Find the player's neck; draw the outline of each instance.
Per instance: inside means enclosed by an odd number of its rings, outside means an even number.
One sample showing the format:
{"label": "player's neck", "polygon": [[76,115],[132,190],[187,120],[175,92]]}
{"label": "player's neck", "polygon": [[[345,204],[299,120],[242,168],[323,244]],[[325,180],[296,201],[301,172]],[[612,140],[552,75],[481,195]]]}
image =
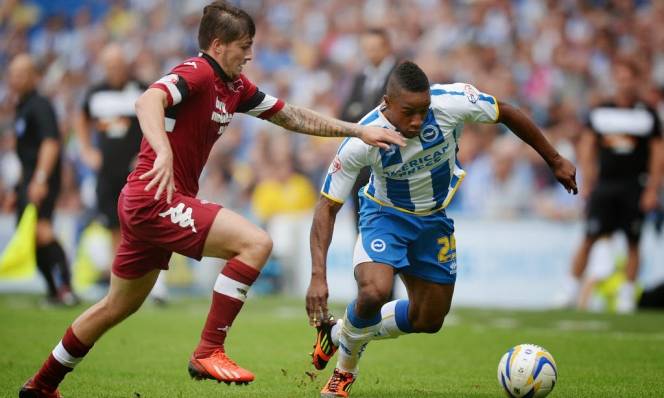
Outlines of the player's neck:
{"label": "player's neck", "polygon": [[200,56],[206,59],[213,69],[218,76],[222,78],[222,80],[229,82],[233,80],[232,75],[230,74],[223,68],[220,56],[214,56],[207,52],[201,50]]}

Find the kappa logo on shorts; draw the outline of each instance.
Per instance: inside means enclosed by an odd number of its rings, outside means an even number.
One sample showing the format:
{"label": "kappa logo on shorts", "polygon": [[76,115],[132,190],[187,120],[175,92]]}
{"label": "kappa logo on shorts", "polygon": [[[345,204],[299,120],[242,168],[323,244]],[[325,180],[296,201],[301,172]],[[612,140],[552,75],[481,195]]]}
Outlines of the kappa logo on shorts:
{"label": "kappa logo on shorts", "polygon": [[374,239],[371,243],[370,245],[372,250],[376,252],[382,252],[386,249],[386,245],[383,239]]}
{"label": "kappa logo on shorts", "polygon": [[186,228],[190,227],[194,233],[198,233],[195,227],[194,219],[192,217],[193,211],[191,207],[187,207],[185,211],[185,203],[180,203],[176,206],[171,208],[166,211],[158,214],[159,216],[164,218],[170,216],[171,222],[180,226],[181,227]]}

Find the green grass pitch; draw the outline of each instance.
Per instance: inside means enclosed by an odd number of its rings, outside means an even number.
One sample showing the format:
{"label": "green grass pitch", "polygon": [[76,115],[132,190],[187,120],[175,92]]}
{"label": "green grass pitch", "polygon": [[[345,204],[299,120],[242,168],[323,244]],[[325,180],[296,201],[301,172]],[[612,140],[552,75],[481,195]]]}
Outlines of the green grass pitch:
{"label": "green grass pitch", "polygon": [[[496,367],[501,356],[509,347],[521,343],[534,343],[544,346],[552,353],[558,363],[559,379],[551,397],[664,397],[664,315],[660,313],[642,313],[626,316],[578,313],[566,311],[524,312],[454,308],[440,333],[433,335],[415,335],[370,343],[362,360],[360,376],[352,391],[352,397],[499,397],[504,396],[496,381]],[[186,370],[187,360],[198,338],[208,307],[206,300],[186,300],[174,302],[166,308],[158,308],[148,304],[136,314],[102,338],[83,362],[66,379],[60,390],[65,398],[121,397],[128,398],[182,397],[315,397],[331,372],[331,366],[319,374],[309,363],[308,355],[313,341],[313,332],[306,322],[303,301],[279,298],[251,298],[232,328],[227,344],[227,352],[240,364],[255,372],[257,380],[249,386],[228,386],[210,381],[196,382],[190,379]],[[34,296],[0,296],[0,397],[15,397],[20,386],[39,366],[69,324],[84,307],[68,310],[40,309]],[[336,306],[335,311],[339,314],[342,307]]]}

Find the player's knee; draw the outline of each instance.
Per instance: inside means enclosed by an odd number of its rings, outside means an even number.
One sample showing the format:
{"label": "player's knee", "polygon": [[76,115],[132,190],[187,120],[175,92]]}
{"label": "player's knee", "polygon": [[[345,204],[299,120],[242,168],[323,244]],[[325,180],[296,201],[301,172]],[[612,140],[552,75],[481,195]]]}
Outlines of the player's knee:
{"label": "player's knee", "polygon": [[439,317],[419,319],[412,321],[412,327],[415,332],[420,333],[427,333],[432,334],[436,333],[440,331],[443,325],[444,321],[444,316],[439,316]]}
{"label": "player's knee", "polygon": [[251,244],[251,249],[256,257],[262,260],[263,264],[267,260],[270,255],[272,251],[273,246],[273,242],[270,236],[266,232],[261,230],[255,237]]}
{"label": "player's knee", "polygon": [[40,223],[37,224],[36,233],[36,246],[44,246],[48,244],[53,241],[54,237],[52,229],[49,224]]}
{"label": "player's knee", "polygon": [[370,314],[380,309],[381,306],[389,300],[391,292],[385,291],[375,284],[367,284],[360,287],[357,300],[358,312],[365,314],[369,313]]}

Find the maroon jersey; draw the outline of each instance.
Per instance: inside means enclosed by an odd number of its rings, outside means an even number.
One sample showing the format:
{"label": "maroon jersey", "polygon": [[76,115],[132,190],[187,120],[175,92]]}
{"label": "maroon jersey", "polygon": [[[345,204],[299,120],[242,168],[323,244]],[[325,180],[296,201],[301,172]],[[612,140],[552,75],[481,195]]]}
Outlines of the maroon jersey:
{"label": "maroon jersey", "polygon": [[[191,58],[176,67],[168,74],[149,87],[164,90],[168,97],[168,106],[165,110],[165,127],[173,153],[173,163],[175,186],[184,195],[197,196],[199,178],[213,145],[222,134],[236,112],[246,113],[264,119],[268,118],[283,108],[284,102],[262,92],[249,80],[243,74],[234,80],[225,74],[216,61],[206,54],[201,53],[198,57]],[[139,180],[139,176],[152,169],[156,154],[147,141],[143,138],[135,170],[129,175],[127,187],[132,192],[142,191],[149,180]]]}

